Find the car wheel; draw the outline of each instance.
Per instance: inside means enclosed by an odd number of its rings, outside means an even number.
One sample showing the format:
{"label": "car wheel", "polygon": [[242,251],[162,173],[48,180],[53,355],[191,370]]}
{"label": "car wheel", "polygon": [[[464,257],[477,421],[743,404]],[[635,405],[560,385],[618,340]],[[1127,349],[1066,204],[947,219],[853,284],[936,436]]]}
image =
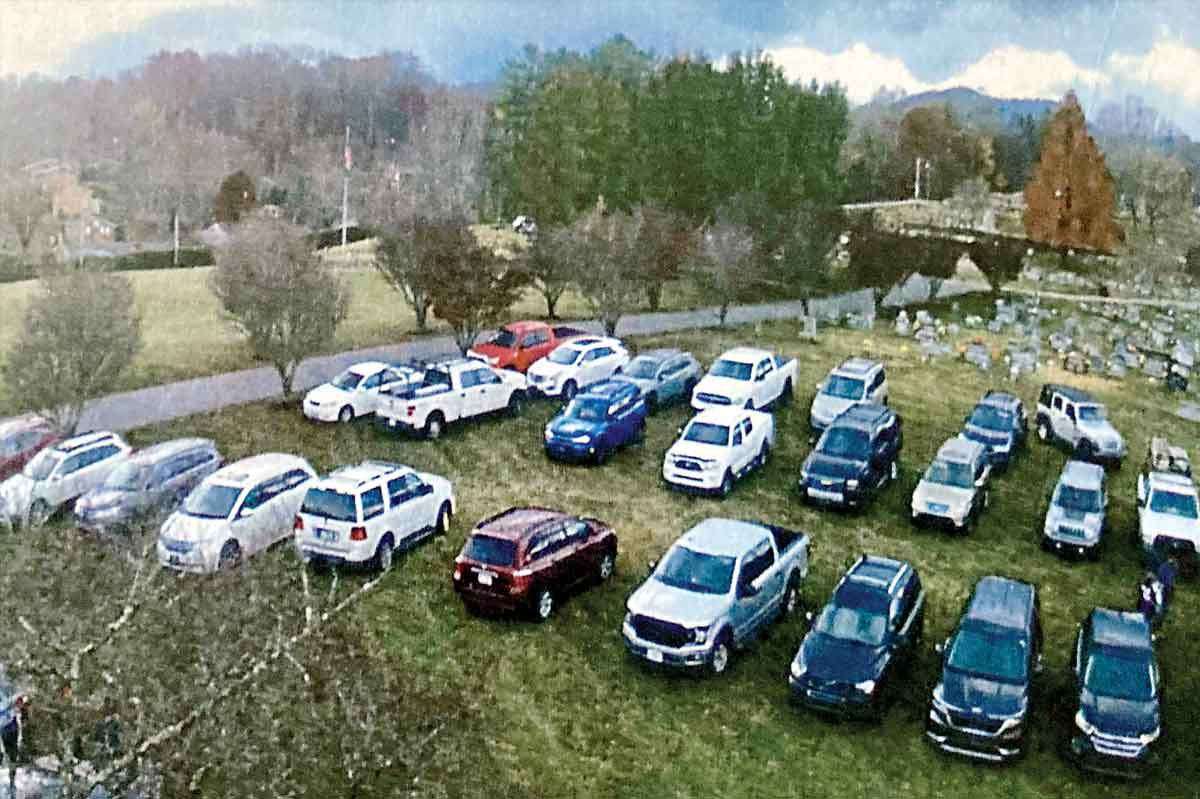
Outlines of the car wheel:
{"label": "car wheel", "polygon": [[1048,424],[1044,420],[1037,422],[1037,434],[1039,439],[1044,443],[1049,441],[1050,437],[1050,432]]}
{"label": "car wheel", "polygon": [[725,672],[729,664],[730,654],[729,640],[728,635],[723,635],[715,644],[709,658],[709,670],[714,675],[719,675]]}
{"label": "car wheel", "polygon": [[779,400],[781,405],[790,403],[793,397],[793,391],[792,380],[786,380],[780,395]]}
{"label": "car wheel", "polygon": [[375,567],[378,572],[383,573],[390,571],[393,565],[394,546],[391,534],[385,534],[378,545],[375,556]]}
{"label": "car wheel", "polygon": [[52,515],[52,510],[46,501],[42,499],[39,499],[34,501],[30,507],[28,514],[28,522],[29,526],[36,528],[43,526],[49,520]]}
{"label": "car wheel", "polygon": [[1095,448],[1091,441],[1087,439],[1081,439],[1076,448],[1076,455],[1079,459],[1090,462],[1095,459]]}
{"label": "car wheel", "polygon": [[441,412],[434,411],[427,419],[425,426],[425,438],[432,440],[437,440],[441,435],[444,428],[444,418]]}
{"label": "car wheel", "polygon": [[242,562],[242,552],[240,546],[236,541],[230,540],[225,543],[220,552],[218,560],[218,570],[223,571],[228,571],[237,567]]}
{"label": "car wheel", "polygon": [[719,488],[720,497],[725,497],[729,495],[733,489],[734,483],[734,479],[731,470],[726,470]]}
{"label": "car wheel", "polygon": [[597,571],[597,575],[600,582],[605,582],[612,576],[615,570],[615,554],[611,552],[605,552],[598,565]]}
{"label": "car wheel", "polygon": [[767,443],[764,441],[757,458],[757,467],[760,468],[765,467],[769,459],[770,449]]}
{"label": "car wheel", "polygon": [[449,502],[444,502],[439,510],[435,525],[435,532],[439,535],[444,535],[448,534],[450,526],[452,514],[451,506]]}
{"label": "car wheel", "polygon": [[571,401],[578,391],[577,385],[574,380],[568,380],[564,385],[562,389],[561,395],[564,402]]}
{"label": "car wheel", "polygon": [[520,392],[514,391],[510,396],[508,404],[506,409],[507,413],[510,417],[516,417],[520,415],[523,407],[523,399]]}
{"label": "car wheel", "polygon": [[983,493],[983,497],[982,508],[987,509],[990,505],[990,490],[985,489]]}
{"label": "car wheel", "polygon": [[652,412],[658,409],[658,398],[656,392],[649,392],[646,397],[646,404],[648,412]]}
{"label": "car wheel", "polygon": [[646,439],[647,429],[646,420],[643,418],[639,423],[634,438],[635,443],[640,444],[644,443]]}
{"label": "car wheel", "polygon": [[337,419],[339,423],[348,423],[354,420],[355,416],[354,410],[349,404],[340,408]]}
{"label": "car wheel", "polygon": [[536,596],[533,608],[536,620],[540,622],[546,621],[552,615],[554,608],[554,597],[552,592],[547,588],[542,588]]}
{"label": "car wheel", "polygon": [[898,461],[894,460],[890,463],[889,472],[889,481],[894,482],[898,479],[899,473]]}
{"label": "car wheel", "polygon": [[785,618],[794,614],[799,605],[799,586],[794,580],[789,582],[781,603],[780,619]]}

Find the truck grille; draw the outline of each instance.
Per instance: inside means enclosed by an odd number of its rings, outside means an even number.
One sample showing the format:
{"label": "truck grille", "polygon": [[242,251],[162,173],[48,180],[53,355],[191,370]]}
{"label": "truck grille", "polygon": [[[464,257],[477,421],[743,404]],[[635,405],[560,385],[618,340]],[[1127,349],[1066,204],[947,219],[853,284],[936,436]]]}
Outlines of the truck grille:
{"label": "truck grille", "polygon": [[679,625],[645,616],[635,615],[631,621],[632,626],[638,637],[643,640],[669,647],[676,648],[683,646],[693,641],[693,636],[690,630]]}
{"label": "truck grille", "polygon": [[723,405],[731,405],[732,403],[730,398],[719,395],[702,392],[695,395],[698,401],[710,404]]}
{"label": "truck grille", "polygon": [[1082,540],[1086,538],[1086,533],[1084,529],[1080,527],[1067,525],[1059,525],[1058,531],[1061,536],[1079,539]]}
{"label": "truck grille", "polygon": [[693,471],[697,472],[702,471],[702,467],[700,461],[690,458],[676,457],[674,461],[675,467],[682,470]]}
{"label": "truck grille", "polygon": [[1143,748],[1138,739],[1098,733],[1091,738],[1092,745],[1098,753],[1123,758],[1136,758]]}
{"label": "truck grille", "polygon": [[173,553],[180,554],[187,554],[192,551],[194,544],[190,542],[167,538],[161,538],[164,548]]}
{"label": "truck grille", "polygon": [[951,712],[948,717],[951,723],[955,728],[976,730],[988,734],[997,734],[1003,722],[1000,720],[993,720],[982,717],[977,718]]}

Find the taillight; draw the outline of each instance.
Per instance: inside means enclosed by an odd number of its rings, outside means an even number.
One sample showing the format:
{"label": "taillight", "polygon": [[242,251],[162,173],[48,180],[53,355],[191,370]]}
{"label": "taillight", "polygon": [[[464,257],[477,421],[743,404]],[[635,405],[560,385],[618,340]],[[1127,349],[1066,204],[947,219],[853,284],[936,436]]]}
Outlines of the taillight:
{"label": "taillight", "polygon": [[304,525],[303,520],[301,516],[297,515],[294,519],[293,530],[296,531],[300,531],[304,529]]}
{"label": "taillight", "polygon": [[461,566],[456,565],[453,574],[453,581],[460,581],[462,577],[462,570]]}
{"label": "taillight", "polygon": [[350,540],[355,541],[364,541],[367,537],[367,532],[365,527],[359,526],[351,527],[350,536]]}
{"label": "taillight", "polygon": [[408,405],[407,408],[407,415],[412,416],[415,414],[416,405]]}

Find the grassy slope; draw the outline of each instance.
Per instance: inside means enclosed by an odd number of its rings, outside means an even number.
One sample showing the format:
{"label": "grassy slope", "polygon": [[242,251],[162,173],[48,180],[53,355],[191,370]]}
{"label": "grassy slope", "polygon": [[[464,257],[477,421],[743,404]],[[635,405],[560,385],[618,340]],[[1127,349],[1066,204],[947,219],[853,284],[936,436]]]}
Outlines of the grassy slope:
{"label": "grassy slope", "polygon": [[[1100,563],[1066,563],[1039,551],[1034,534],[1064,455],[1037,443],[993,487],[992,507],[973,536],[964,540],[910,528],[905,518],[908,494],[919,470],[993,379],[952,360],[924,366],[898,339],[841,331],[826,333],[817,345],[801,344],[793,324],[761,327],[759,342],[799,356],[802,379],[796,403],[779,414],[779,448],[765,472],[741,483],[726,502],[669,493],[659,486],[659,462],[687,411],[678,407],[653,418],[645,446],[622,452],[602,469],[551,465],[541,452],[540,430],[555,408],[537,404],[518,420],[493,420],[459,429],[436,443],[388,438],[367,425],[348,430],[305,424],[294,409],[258,404],[180,421],[135,434],[138,444],[182,434],[213,435],[231,458],[266,449],[302,452],[321,470],[366,456],[389,457],[453,478],[461,506],[451,535],[413,552],[347,623],[374,641],[388,668],[415,674],[449,694],[471,697],[477,728],[446,732],[445,748],[487,746],[479,758],[496,769],[494,789],[510,796],[855,796],[889,794],[993,797],[1194,796],[1197,771],[1188,728],[1200,708],[1191,656],[1198,606],[1194,584],[1181,587],[1160,655],[1167,687],[1165,776],[1146,787],[1110,786],[1075,774],[1054,753],[1068,709],[1067,657],[1076,624],[1093,605],[1130,607],[1140,567],[1127,533],[1134,523],[1132,464],[1113,478],[1111,547]],[[807,530],[815,541],[814,566],[804,594],[809,608],[819,605],[851,558],[865,550],[911,559],[923,574],[930,600],[925,652],[900,701],[880,727],[827,723],[789,708],[784,674],[804,628],[799,618],[773,630],[718,680],[648,672],[626,658],[618,633],[625,600],[654,558],[686,527],[710,515],[760,518]],[[925,703],[938,666],[931,645],[949,632],[974,581],[997,571],[1034,581],[1042,590],[1048,648],[1029,760],[1009,769],[981,768],[934,754],[921,739]],[[621,538],[619,572],[613,583],[570,600],[547,625],[476,619],[466,614],[449,586],[449,565],[471,523],[508,505],[545,504],[597,516],[615,524]],[[836,359],[864,350],[885,355],[892,382],[892,403],[905,416],[904,480],[859,517],[806,509],[797,502],[793,484],[808,448],[805,428],[810,387]],[[1195,449],[1196,429],[1170,415],[1173,404],[1156,388],[1134,379],[1121,384],[1070,377],[1108,401],[1115,422],[1140,454],[1151,432],[1164,432]],[[641,346],[676,344],[692,348],[706,362],[727,345],[753,337],[746,328],[721,335],[673,335],[637,342]],[[480,775],[456,777],[452,770],[443,774],[449,794],[477,795]],[[1038,384],[1027,379],[1018,390],[1032,404]],[[291,560],[283,547],[267,558]]]}

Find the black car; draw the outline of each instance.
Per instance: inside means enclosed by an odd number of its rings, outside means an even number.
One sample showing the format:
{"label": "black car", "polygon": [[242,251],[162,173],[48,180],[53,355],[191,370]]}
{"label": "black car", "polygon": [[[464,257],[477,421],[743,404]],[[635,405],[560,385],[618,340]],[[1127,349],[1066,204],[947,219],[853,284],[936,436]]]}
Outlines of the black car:
{"label": "black car", "polygon": [[1033,674],[1041,669],[1042,630],[1037,592],[1032,584],[989,575],[978,582],[954,634],[939,649],[943,656],[942,674],[933,692],[926,724],[926,739],[943,751],[992,762],[1009,762],[1023,753]]}
{"label": "black car", "polygon": [[866,503],[878,489],[897,478],[903,438],[901,419],[890,407],[872,403],[853,406],[839,415],[822,434],[814,450],[806,460],[801,470],[799,488],[803,501],[840,507],[859,507]]}
{"label": "black car", "polygon": [[1160,697],[1161,685],[1149,624],[1142,614],[1095,608],[1081,626],[1077,635],[1074,664],[1079,706],[1069,748],[1070,754],[1082,767],[1103,773],[1125,776],[1141,776],[1158,760],[1154,745],[1161,735]]}
{"label": "black car", "polygon": [[842,716],[882,717],[896,669],[910,657],[923,634],[925,597],[917,571],[908,563],[884,557],[863,555],[840,580],[827,604],[814,621],[792,662],[789,681],[793,700],[816,710]]}
{"label": "black car", "polygon": [[990,389],[979,401],[964,420],[963,436],[984,445],[988,450],[990,463],[998,470],[1007,469],[1016,455],[1017,451],[1027,440],[1028,420],[1022,400],[1014,395]]}

